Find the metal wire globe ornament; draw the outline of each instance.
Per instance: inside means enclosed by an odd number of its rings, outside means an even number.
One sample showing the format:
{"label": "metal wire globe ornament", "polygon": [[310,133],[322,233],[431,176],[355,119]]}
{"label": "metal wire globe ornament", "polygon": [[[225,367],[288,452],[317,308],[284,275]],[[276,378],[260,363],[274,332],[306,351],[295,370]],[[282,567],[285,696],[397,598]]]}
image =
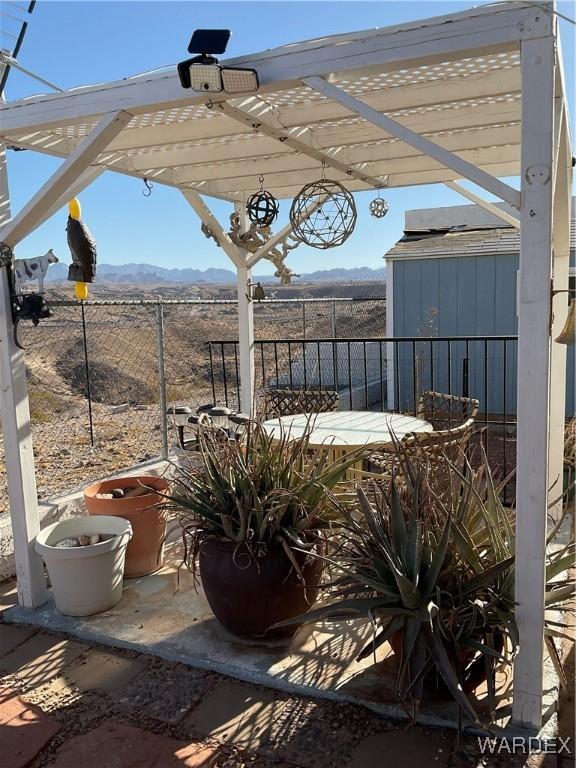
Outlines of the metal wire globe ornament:
{"label": "metal wire globe ornament", "polygon": [[377,218],[382,218],[388,213],[389,207],[388,203],[384,198],[378,197],[370,202],[369,207],[369,211],[371,215]]}
{"label": "metal wire globe ornament", "polygon": [[[357,218],[357,213],[353,195],[338,181],[323,178],[316,182],[305,185],[294,199],[290,211],[290,221],[294,236],[302,242],[314,248],[325,249],[336,247],[344,243],[354,230]],[[309,215],[308,208],[318,206]]]}
{"label": "metal wire globe ornament", "polygon": [[279,204],[277,199],[269,192],[263,189],[264,176],[259,176],[260,186],[259,191],[250,196],[246,204],[246,212],[251,222],[262,227],[267,227],[271,225],[277,217],[279,210]]}

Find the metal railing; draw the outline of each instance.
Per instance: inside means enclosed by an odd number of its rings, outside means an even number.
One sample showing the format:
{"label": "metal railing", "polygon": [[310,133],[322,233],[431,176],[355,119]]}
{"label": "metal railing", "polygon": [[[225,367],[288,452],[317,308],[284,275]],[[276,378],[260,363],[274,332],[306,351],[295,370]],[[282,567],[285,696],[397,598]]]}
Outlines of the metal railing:
{"label": "metal railing", "polygon": [[[342,409],[375,410],[415,413],[421,392],[429,390],[476,398],[481,403],[477,421],[491,466],[503,478],[515,467],[516,449],[516,368],[517,336],[504,336],[357,338],[258,339],[255,343],[256,406],[268,387],[336,389],[340,395]],[[239,409],[238,345],[234,339],[208,341],[213,401]]]}

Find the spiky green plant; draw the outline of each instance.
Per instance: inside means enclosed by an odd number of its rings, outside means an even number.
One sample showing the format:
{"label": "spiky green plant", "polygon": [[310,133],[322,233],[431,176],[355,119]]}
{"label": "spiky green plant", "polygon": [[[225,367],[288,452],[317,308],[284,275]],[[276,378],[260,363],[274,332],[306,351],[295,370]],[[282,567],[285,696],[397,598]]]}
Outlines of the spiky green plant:
{"label": "spiky green plant", "polygon": [[[335,557],[327,558],[342,575],[335,584],[336,599],[299,617],[293,622],[368,618],[374,629],[373,638],[360,654],[359,659],[369,657],[378,647],[395,635],[401,637],[401,656],[396,681],[398,697],[407,705],[417,706],[422,696],[424,682],[432,671],[438,673],[463,712],[474,722],[478,718],[464,690],[480,666],[487,672],[489,700],[493,706],[495,690],[494,672],[497,662],[508,662],[518,645],[514,600],[514,513],[500,502],[500,488],[495,487],[487,462],[475,471],[467,463],[464,471],[449,463],[450,491],[440,494],[434,490],[434,467],[415,463],[397,446],[402,472],[370,502],[363,490],[358,490],[361,514],[348,513],[344,527],[344,542]],[[547,558],[546,608],[559,608],[575,592],[566,574],[575,562],[574,539]],[[548,622],[547,633],[562,633],[562,622]],[[549,535],[549,543],[560,528],[556,525]]]}
{"label": "spiky green plant", "polygon": [[329,450],[311,449],[309,437],[313,422],[313,417],[302,437],[292,438],[287,430],[269,435],[260,422],[251,422],[242,442],[223,438],[223,432],[213,429],[201,429],[199,435],[199,452],[200,466],[196,468],[176,467],[175,490],[170,496],[170,505],[181,521],[186,545],[186,562],[194,572],[199,547],[206,537],[216,537],[233,541],[253,558],[261,557],[272,547],[281,547],[296,569],[301,572],[293,550],[310,551],[341,514],[337,487],[343,480],[349,467],[359,460],[359,452],[350,453],[345,459],[329,461]]}

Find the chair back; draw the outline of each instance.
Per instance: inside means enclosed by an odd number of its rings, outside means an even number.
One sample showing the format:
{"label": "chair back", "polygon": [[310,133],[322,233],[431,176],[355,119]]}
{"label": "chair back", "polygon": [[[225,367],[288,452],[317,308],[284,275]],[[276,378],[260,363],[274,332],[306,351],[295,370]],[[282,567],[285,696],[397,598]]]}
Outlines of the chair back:
{"label": "chair back", "polygon": [[318,413],[336,411],[340,400],[338,392],[333,390],[315,389],[302,389],[298,390],[290,389],[270,389],[265,392],[265,415],[267,419],[304,413]]}
{"label": "chair back", "polygon": [[410,461],[417,463],[425,464],[434,468],[437,480],[436,485],[442,485],[449,480],[449,471],[446,459],[459,468],[463,468],[468,444],[474,428],[474,419],[469,419],[455,428],[428,432],[412,432],[405,435],[402,439],[398,448],[392,443],[381,447],[378,451],[371,454],[366,458],[364,466],[367,474],[373,475],[378,474],[388,477],[401,470],[401,460],[404,456]]}
{"label": "chair back", "polygon": [[424,391],[420,396],[417,413],[418,417],[430,422],[433,426],[435,431],[451,430],[476,417],[479,407],[479,400],[432,391]]}

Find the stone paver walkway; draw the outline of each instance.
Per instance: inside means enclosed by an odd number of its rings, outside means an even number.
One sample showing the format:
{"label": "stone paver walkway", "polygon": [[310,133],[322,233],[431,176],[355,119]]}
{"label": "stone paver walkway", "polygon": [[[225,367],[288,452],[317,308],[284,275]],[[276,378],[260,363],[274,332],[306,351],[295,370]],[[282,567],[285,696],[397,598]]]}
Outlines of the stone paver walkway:
{"label": "stone paver walkway", "polygon": [[557,757],[481,756],[476,739],[458,740],[453,732],[427,729],[407,724],[391,723],[361,707],[293,696],[149,656],[89,645],[43,631],[0,623],[0,764],[4,768],[224,768],[467,768],[471,766],[523,768],[557,768]]}

